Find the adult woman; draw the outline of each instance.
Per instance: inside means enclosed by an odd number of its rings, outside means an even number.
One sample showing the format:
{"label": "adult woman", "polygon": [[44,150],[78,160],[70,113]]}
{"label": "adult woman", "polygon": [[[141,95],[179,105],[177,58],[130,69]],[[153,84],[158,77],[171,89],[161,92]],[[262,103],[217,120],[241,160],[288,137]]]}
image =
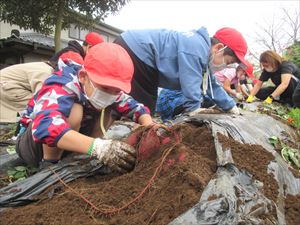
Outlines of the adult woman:
{"label": "adult woman", "polygon": [[[297,85],[299,82],[300,72],[296,65],[291,62],[283,60],[281,56],[273,51],[269,50],[262,53],[260,57],[260,63],[263,71],[258,81],[254,87],[246,101],[251,102],[253,101],[255,96],[259,99],[264,100],[265,103],[271,103],[275,99],[282,103],[293,105],[292,97]],[[273,82],[275,86],[270,86],[262,88],[263,83],[269,80],[269,78]]]}

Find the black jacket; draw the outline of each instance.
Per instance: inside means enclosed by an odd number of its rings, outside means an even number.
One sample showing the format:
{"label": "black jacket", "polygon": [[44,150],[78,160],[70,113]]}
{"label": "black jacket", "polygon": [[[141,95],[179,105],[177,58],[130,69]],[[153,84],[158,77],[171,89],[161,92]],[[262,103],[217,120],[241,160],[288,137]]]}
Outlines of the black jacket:
{"label": "black jacket", "polygon": [[70,51],[72,51],[80,54],[84,59],[85,55],[84,51],[82,47],[77,41],[73,40],[68,42],[68,46],[64,48],[58,52],[53,55],[49,60],[49,61],[54,68],[58,67],[57,66],[57,63],[60,56],[64,53]]}

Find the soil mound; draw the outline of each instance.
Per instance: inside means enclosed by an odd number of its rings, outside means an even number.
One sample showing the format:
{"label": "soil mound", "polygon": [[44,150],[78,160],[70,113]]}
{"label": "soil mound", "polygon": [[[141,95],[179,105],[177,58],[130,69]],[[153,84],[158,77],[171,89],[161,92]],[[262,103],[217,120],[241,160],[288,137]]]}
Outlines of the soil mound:
{"label": "soil mound", "polygon": [[[104,214],[94,209],[79,197],[66,188],[61,188],[61,184],[56,186],[56,190],[61,189],[55,193],[52,199],[46,199],[37,203],[13,209],[6,210],[0,214],[1,218],[0,223],[8,225],[16,224],[20,225],[31,224],[110,224],[108,225],[116,224],[120,225],[145,224],[165,225],[186,211],[198,202],[205,187],[216,171],[216,157],[215,150],[211,133],[209,129],[205,127],[193,127],[189,125],[182,125],[176,128],[180,131],[183,140],[180,144],[175,146],[165,160],[159,174],[152,180],[153,175],[162,161],[162,153],[169,149],[172,143],[162,147],[160,152],[159,152],[149,159],[139,162],[133,172],[120,176],[112,175],[81,179],[71,183],[70,186],[91,202],[99,209],[107,213]],[[114,209],[120,208],[128,203],[139,195],[141,195],[138,200],[124,209],[119,211]],[[141,193],[148,183],[151,182],[150,188]]]}
{"label": "soil mound", "polygon": [[[210,129],[205,126],[194,126],[190,124],[181,124],[173,127],[180,135],[181,139],[180,144],[173,143],[176,139],[161,147],[160,150],[149,158],[138,162],[133,172],[124,175],[112,174],[81,179],[71,182],[68,189],[60,183],[50,188],[38,197],[39,201],[26,206],[6,210],[0,213],[0,225],[39,225],[60,224],[77,225],[81,224],[130,225],[134,224],[145,225],[166,225],[198,203],[203,192],[209,181],[214,178],[217,170],[216,155],[214,140]],[[218,139],[224,149],[230,149],[234,163],[239,169],[243,169],[252,174],[254,179],[262,182],[262,193],[276,204],[278,193],[278,185],[272,173],[267,172],[269,163],[274,160],[274,156],[261,146],[257,145],[242,144],[218,133]],[[287,225],[300,225],[300,195],[295,196],[287,194],[285,198],[285,217]],[[276,210],[270,210],[269,214],[259,217],[267,224],[271,224],[269,218],[277,218]],[[261,206],[257,205],[250,211],[255,211]],[[208,201],[219,197],[212,195]]]}

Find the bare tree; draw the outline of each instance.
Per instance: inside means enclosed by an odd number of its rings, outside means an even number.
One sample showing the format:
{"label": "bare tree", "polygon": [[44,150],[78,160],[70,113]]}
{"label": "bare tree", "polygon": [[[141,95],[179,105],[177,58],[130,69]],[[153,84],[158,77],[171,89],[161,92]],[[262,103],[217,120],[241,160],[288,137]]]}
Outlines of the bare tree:
{"label": "bare tree", "polygon": [[[276,51],[277,53],[281,53],[289,46],[294,43],[298,40],[300,40],[300,1],[299,3],[299,7],[292,9],[281,8],[281,15],[274,15],[271,21],[264,20],[264,23],[260,23],[261,25],[257,24],[258,29],[255,33],[256,35],[254,39],[263,49]],[[251,53],[255,56],[255,51]]]}
{"label": "bare tree", "polygon": [[296,43],[298,39],[299,41],[300,35],[300,1],[299,3],[299,7],[292,12],[294,14],[291,14],[288,10],[283,8],[282,11],[283,9],[284,16],[282,20],[283,20],[288,27],[290,29],[285,29],[284,27],[284,30],[289,37],[289,41],[288,39],[289,44]]}

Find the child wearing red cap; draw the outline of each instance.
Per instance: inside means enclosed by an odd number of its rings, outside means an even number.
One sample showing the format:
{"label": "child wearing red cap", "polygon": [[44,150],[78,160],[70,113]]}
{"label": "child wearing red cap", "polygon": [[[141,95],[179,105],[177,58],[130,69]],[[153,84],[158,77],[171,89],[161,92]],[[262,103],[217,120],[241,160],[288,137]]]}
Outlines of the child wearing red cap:
{"label": "child wearing red cap", "polygon": [[[102,43],[96,45],[87,53],[82,67],[78,64],[68,60],[62,69],[52,74],[44,83],[41,89],[29,103],[26,111],[22,116],[21,123],[27,129],[20,134],[17,140],[16,150],[19,156],[28,164],[36,166],[42,161],[51,162],[57,161],[62,157],[63,150],[86,154],[96,157],[113,170],[123,172],[132,169],[135,162],[135,149],[125,143],[114,140],[105,140],[85,135],[79,132],[84,118],[86,109],[93,107],[97,112],[109,106],[119,114],[130,118],[142,125],[148,125],[153,122],[149,113],[149,109],[138,103],[124,92],[128,93],[131,89],[131,81],[133,73],[133,64],[127,52],[121,47],[112,43]],[[99,123],[94,123],[93,127],[89,127],[90,131],[95,129]]]}
{"label": "child wearing red cap", "polygon": [[188,112],[193,111],[201,107],[203,100],[203,94],[208,91],[214,100],[218,101],[223,110],[237,112],[238,110],[233,99],[229,97],[220,85],[213,85],[214,77],[209,75],[209,85],[205,87],[205,90],[201,90],[203,75],[205,71],[211,74],[223,69],[227,64],[245,62],[244,58],[247,52],[247,45],[245,40],[241,34],[236,30],[232,28],[223,28],[217,31],[213,38],[210,38],[206,28],[202,28],[186,32],[181,32],[163,29],[143,30],[130,30],[122,33],[120,37],[116,39],[115,43],[119,44],[127,50],[133,61],[134,65],[134,73],[132,83],[132,90],[130,94],[133,98],[149,107],[153,114],[156,104],[158,87],[164,88],[172,90],[177,90],[182,92],[182,111]]}
{"label": "child wearing red cap", "polygon": [[[78,62],[78,57],[81,57],[82,59],[83,60],[89,49],[95,45],[104,42],[104,41],[103,37],[99,34],[95,32],[91,32],[86,35],[82,45],[79,42],[75,40],[69,41],[67,47],[62,49],[50,58],[49,61],[53,66],[55,68],[57,68],[57,64],[59,59],[63,54],[67,54],[68,56],[72,57],[71,59],[76,62]],[[73,56],[76,54],[78,56]]]}
{"label": "child wearing red cap", "polygon": [[83,64],[83,59],[88,49],[95,45],[104,41],[101,35],[95,32],[91,32],[86,35],[85,40],[82,46],[75,40],[69,42],[67,47],[63,49],[52,57],[48,62],[36,62],[13,65],[0,71],[1,76],[0,89],[1,96],[0,103],[0,123],[13,123],[17,121],[17,113],[24,110],[28,102],[31,98],[33,94],[37,92],[46,78],[50,76],[54,69],[59,69],[58,63],[60,58],[62,61],[71,60],[81,65]]}
{"label": "child wearing red cap", "polygon": [[253,67],[249,62],[247,65],[247,69],[244,69],[244,67],[240,65],[236,67],[238,68],[230,67],[226,68],[220,71],[218,71],[214,74],[217,78],[217,80],[221,83],[225,90],[229,95],[234,97],[241,101],[244,100],[244,95],[247,96],[249,95],[245,92],[245,89],[247,84],[247,80],[246,75],[250,78],[254,78],[253,71]]}

